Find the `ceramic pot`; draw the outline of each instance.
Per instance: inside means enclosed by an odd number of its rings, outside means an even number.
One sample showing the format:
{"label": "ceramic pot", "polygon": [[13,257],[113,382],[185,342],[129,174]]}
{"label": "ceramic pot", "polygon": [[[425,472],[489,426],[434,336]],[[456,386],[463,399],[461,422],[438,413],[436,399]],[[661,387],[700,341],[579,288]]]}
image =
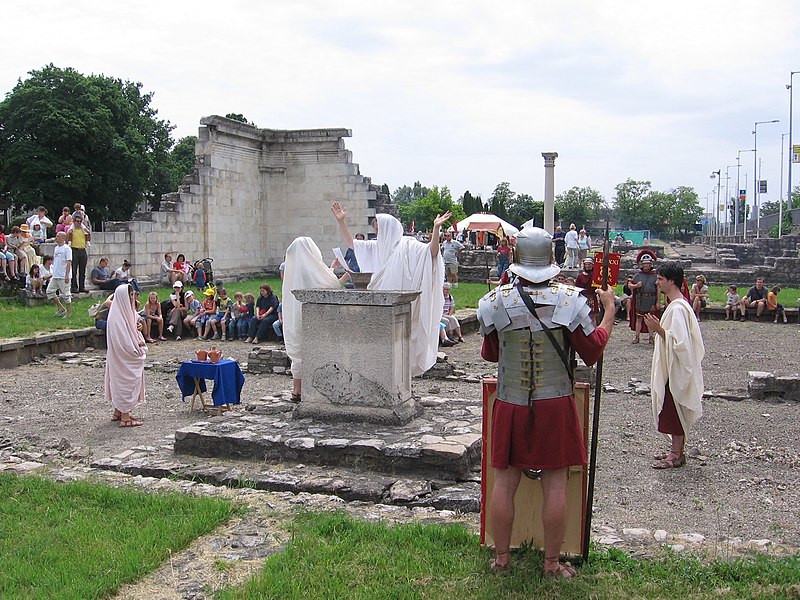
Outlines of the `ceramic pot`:
{"label": "ceramic pot", "polygon": [[217,363],[220,361],[222,353],[218,348],[212,347],[208,352],[208,356],[212,364],[213,363]]}
{"label": "ceramic pot", "polygon": [[197,360],[201,362],[206,362],[208,358],[208,351],[206,350],[201,349],[196,351]]}

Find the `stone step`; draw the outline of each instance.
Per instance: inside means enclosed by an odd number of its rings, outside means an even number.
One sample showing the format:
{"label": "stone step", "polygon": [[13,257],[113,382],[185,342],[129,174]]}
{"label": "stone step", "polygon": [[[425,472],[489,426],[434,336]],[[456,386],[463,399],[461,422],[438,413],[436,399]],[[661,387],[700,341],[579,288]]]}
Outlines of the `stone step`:
{"label": "stone step", "polygon": [[453,398],[424,397],[419,402],[421,413],[408,424],[391,426],[366,423],[333,423],[293,418],[294,407],[281,394],[267,397],[253,407],[252,414],[228,413],[209,421],[202,421],[175,432],[174,452],[202,457],[231,458],[250,460],[291,461],[338,467],[375,470],[384,473],[407,473],[453,479],[465,478],[481,464],[481,405],[479,401]]}

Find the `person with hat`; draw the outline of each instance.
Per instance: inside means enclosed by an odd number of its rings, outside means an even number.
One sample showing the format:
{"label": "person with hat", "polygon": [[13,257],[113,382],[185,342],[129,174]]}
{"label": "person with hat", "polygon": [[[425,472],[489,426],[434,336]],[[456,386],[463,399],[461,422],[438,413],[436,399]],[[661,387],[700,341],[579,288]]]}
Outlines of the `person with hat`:
{"label": "person with hat", "polygon": [[216,319],[217,313],[216,292],[214,288],[209,287],[203,291],[204,298],[202,302],[202,314],[200,318],[197,322],[198,338],[202,340],[208,340],[213,332],[217,338],[217,326]]}
{"label": "person with hat", "polygon": [[[34,264],[38,264],[38,260],[29,226],[26,224],[21,224],[18,229],[18,238],[19,242],[18,247],[19,251],[23,253],[25,257],[25,271],[29,270]],[[12,228],[12,235],[15,228]]]}
{"label": "person with hat", "polygon": [[510,562],[509,548],[514,518],[514,497],[523,471],[540,469],[543,492],[542,518],[545,557],[544,574],[558,578],[576,576],[575,568],[559,560],[567,522],[567,473],[569,467],[587,464],[586,450],[572,392],[574,377],[568,349],[573,348],[588,365],[593,365],[602,353],[614,325],[614,293],[612,289],[595,291],[605,310],[601,323],[595,327],[588,301],[575,286],[549,282],[559,274],[561,268],[553,262],[551,235],[543,229],[528,226],[516,238],[517,260],[508,269],[517,276],[516,283],[503,284],[480,299],[477,315],[483,340],[481,354],[484,359],[498,363],[497,396],[493,408],[491,458],[494,477],[488,520],[495,547],[495,557],[490,566],[496,571],[508,569]]}
{"label": "person with hat", "polygon": [[39,206],[34,214],[25,219],[27,224],[32,230],[36,230],[35,225],[38,223],[42,232],[42,236],[45,240],[47,237],[47,228],[53,226],[53,222],[47,217],[47,208],[43,206]]}
{"label": "person with hat", "polygon": [[653,332],[649,331],[643,321],[643,316],[649,313],[658,314],[660,310],[659,296],[656,283],[657,275],[653,268],[656,257],[652,251],[645,249],[638,254],[636,261],[641,269],[634,275],[633,280],[628,286],[632,292],[629,315],[629,326],[636,333],[632,343],[636,344],[640,343],[640,335],[643,329],[649,333],[649,343],[654,343]]}
{"label": "person with hat", "polygon": [[167,306],[162,306],[162,314],[167,314],[167,320],[169,324],[167,327],[167,332],[175,334],[176,342],[181,340],[183,325],[183,320],[187,314],[187,310],[186,297],[190,292],[184,292],[182,282],[176,280],[173,284],[173,292],[169,297]]}

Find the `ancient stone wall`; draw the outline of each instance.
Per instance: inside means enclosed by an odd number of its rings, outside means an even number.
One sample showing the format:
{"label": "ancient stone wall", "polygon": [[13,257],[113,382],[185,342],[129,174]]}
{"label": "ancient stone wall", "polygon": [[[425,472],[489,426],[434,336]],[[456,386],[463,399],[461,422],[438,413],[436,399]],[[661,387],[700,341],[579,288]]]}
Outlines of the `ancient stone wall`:
{"label": "ancient stone wall", "polygon": [[211,256],[215,274],[276,271],[290,242],[299,235],[311,236],[318,244],[325,258],[333,260],[332,248],[341,245],[336,222],[329,210],[331,201],[340,200],[348,208],[348,223],[353,232],[367,232],[375,212],[393,212],[394,207],[369,178],[363,177],[344,144],[344,138],[352,136],[349,129],[280,130],[263,129],[217,116],[202,118],[196,146],[196,165],[194,171],[185,177],[178,191],[164,196],[159,211],[136,213],[131,221],[104,223],[104,231],[94,233],[90,250],[90,268],[100,256],[109,257],[112,266],[119,266],[125,258],[132,262],[134,276],[157,277],[164,252],[183,253],[189,261]]}

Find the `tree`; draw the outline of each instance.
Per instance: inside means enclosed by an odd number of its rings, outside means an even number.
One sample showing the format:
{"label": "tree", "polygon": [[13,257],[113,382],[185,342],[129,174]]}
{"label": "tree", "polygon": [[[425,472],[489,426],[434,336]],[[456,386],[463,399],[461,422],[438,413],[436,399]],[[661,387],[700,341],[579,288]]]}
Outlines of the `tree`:
{"label": "tree", "polygon": [[646,198],[650,194],[651,181],[636,181],[629,179],[623,183],[616,185],[616,193],[614,201],[614,211],[616,218],[620,220],[623,226],[632,229],[650,229],[652,215],[648,214]]}
{"label": "tree", "polygon": [[561,221],[568,226],[573,223],[580,228],[589,222],[598,220],[604,216],[606,202],[598,191],[590,187],[575,187],[556,196],[555,201],[555,208]]}
{"label": "tree", "polygon": [[434,186],[427,194],[409,204],[399,206],[401,220],[408,228],[413,220],[416,231],[431,231],[436,214],[443,214],[448,211],[454,213],[451,221],[459,221],[466,217],[461,205],[453,202],[449,189],[445,186],[441,188]]}
{"label": "tree", "polygon": [[481,212],[483,209],[483,205],[480,199],[480,196],[475,197],[467,190],[459,200],[466,216],[469,216],[475,213]]}
{"label": "tree", "polygon": [[[768,215],[774,214],[778,214],[780,211],[780,201],[776,200],[774,201],[765,201],[761,202],[760,207],[760,213],[761,217]],[[784,209],[785,207],[785,201],[784,203]]]}
{"label": "tree", "polygon": [[670,208],[668,221],[669,223],[669,228],[675,235],[691,233],[695,231],[695,226],[700,220],[703,214],[703,209],[701,205],[696,191],[692,187],[680,186],[669,191],[669,196]]}
{"label": "tree", "polygon": [[142,94],[141,84],[99,75],[85,76],[70,68],[62,69],[50,64],[37,71],[31,71],[27,80],[20,80],[0,105],[0,192],[9,192],[15,205],[26,209],[43,203],[56,215],[62,206],[79,202],[86,205],[96,221],[107,219],[127,220],[139,202],[147,196],[156,197],[167,183],[163,164],[167,161],[172,143],[169,122],[157,119],[157,111],[150,107],[152,93]]}
{"label": "tree", "polygon": [[417,181],[413,185],[413,187],[406,186],[402,186],[396,189],[393,196],[394,202],[400,206],[408,205],[428,194],[430,190]]}
{"label": "tree", "polygon": [[516,194],[508,203],[506,207],[508,218],[508,222],[518,227],[520,227],[530,219],[534,219],[534,225],[541,227],[544,221],[544,201],[535,201],[529,194]]}
{"label": "tree", "polygon": [[491,213],[507,221],[509,219],[507,207],[513,201],[517,193],[510,189],[510,184],[507,182],[502,182],[497,185],[489,201]]}

